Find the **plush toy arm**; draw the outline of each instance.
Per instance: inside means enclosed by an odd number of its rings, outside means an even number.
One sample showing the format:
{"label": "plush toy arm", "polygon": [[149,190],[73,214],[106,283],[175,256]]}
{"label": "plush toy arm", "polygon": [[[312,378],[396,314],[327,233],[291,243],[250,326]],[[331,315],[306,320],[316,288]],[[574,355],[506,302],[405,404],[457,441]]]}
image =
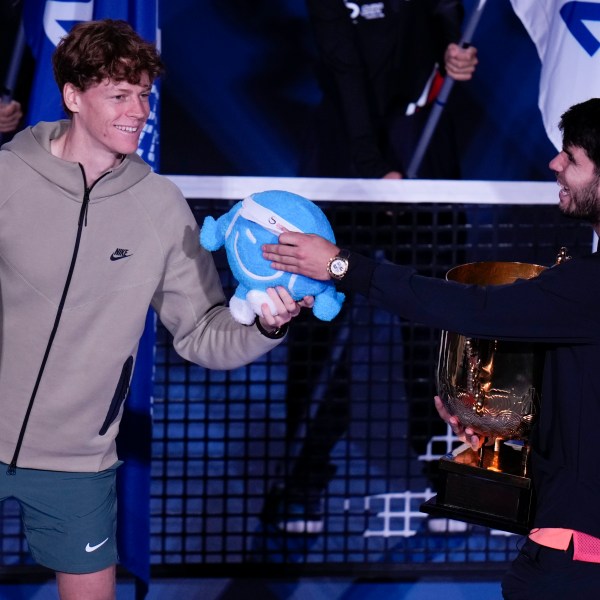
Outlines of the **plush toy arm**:
{"label": "plush toy arm", "polygon": [[322,321],[330,321],[340,312],[345,296],[344,294],[335,290],[332,286],[331,288],[315,297],[315,303],[313,307],[313,314]]}
{"label": "plush toy arm", "polygon": [[252,307],[244,297],[240,296],[236,293],[231,298],[229,302],[229,308],[233,318],[238,322],[247,325],[252,324],[256,318],[256,315]]}
{"label": "plush toy arm", "polygon": [[218,221],[208,215],[204,220],[200,233],[200,242],[201,246],[210,251],[216,250],[224,244],[225,240],[221,227],[219,227],[219,221],[224,217],[220,217]]}

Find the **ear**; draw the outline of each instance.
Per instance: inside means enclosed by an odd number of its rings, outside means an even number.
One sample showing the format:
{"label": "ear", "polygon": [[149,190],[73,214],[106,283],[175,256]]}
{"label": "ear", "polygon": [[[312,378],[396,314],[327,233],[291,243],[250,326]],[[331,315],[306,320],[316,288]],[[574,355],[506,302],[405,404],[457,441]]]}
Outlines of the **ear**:
{"label": "ear", "polygon": [[80,111],[79,104],[81,92],[78,88],[71,83],[66,83],[63,88],[63,98],[65,106],[73,113],[77,113]]}

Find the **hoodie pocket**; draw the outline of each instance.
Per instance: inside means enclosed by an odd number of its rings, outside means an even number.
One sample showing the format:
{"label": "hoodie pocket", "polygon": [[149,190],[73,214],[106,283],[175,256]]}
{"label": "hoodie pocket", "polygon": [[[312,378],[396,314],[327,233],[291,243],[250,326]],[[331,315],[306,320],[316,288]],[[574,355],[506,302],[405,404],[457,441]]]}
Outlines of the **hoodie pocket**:
{"label": "hoodie pocket", "polygon": [[133,358],[131,355],[125,362],[114,394],[106,417],[102,426],[99,431],[99,435],[105,435],[110,425],[114,422],[127,395],[129,387],[133,364]]}

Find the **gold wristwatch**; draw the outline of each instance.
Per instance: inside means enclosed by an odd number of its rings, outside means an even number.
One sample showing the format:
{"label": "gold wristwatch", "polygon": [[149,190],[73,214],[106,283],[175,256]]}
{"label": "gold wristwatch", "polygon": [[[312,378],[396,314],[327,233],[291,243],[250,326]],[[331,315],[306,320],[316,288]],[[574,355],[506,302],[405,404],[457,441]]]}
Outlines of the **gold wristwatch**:
{"label": "gold wristwatch", "polygon": [[341,249],[338,254],[330,259],[327,266],[327,271],[331,277],[337,280],[341,280],[346,274],[348,270],[349,266],[349,251]]}

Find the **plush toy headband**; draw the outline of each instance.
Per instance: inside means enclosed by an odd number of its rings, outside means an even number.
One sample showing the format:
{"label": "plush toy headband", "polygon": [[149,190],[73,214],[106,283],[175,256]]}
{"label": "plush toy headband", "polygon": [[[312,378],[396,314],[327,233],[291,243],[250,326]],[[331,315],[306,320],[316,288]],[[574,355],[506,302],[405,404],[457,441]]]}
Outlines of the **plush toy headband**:
{"label": "plush toy headband", "polygon": [[242,206],[238,214],[244,218],[259,225],[277,235],[281,234],[284,228],[289,231],[303,233],[301,229],[293,225],[272,210],[261,205],[250,197],[245,198],[242,202]]}

